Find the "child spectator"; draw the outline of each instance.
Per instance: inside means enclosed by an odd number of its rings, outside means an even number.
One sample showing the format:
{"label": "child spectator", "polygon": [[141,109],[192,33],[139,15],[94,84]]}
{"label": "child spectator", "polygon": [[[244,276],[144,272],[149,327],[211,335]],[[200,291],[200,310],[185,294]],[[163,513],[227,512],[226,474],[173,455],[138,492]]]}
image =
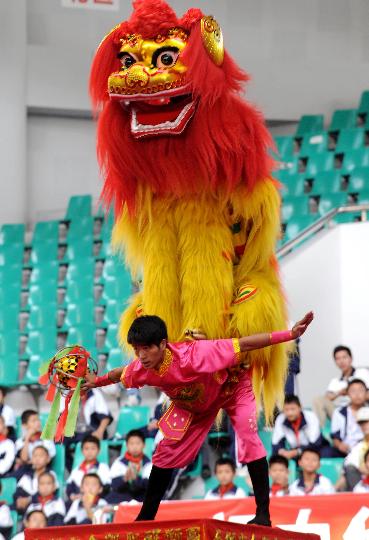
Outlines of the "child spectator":
{"label": "child spectator", "polygon": [[273,455],[269,460],[269,475],[271,480],[270,495],[273,496],[281,496],[288,495],[289,491],[289,478],[288,459],[281,455]]}
{"label": "child spectator", "polygon": [[[101,497],[103,489],[103,486],[99,476],[95,473],[88,473],[83,477],[81,485],[81,498],[77,500],[74,500],[65,518],[64,523],[67,525],[93,524],[94,514],[97,509],[102,507],[107,506],[107,502]],[[106,522],[108,518],[108,514],[103,514],[103,521]]]}
{"label": "child spectator", "polygon": [[33,450],[31,460],[31,466],[27,468],[26,472],[21,476],[17,483],[15,494],[14,493],[15,508],[18,512],[23,513],[31,502],[32,496],[36,494],[38,490],[38,482],[40,475],[48,470],[50,462],[50,457],[47,448],[43,446],[36,446]]}
{"label": "child spectator", "polygon": [[100,463],[97,459],[100,449],[100,440],[96,437],[92,435],[86,435],[82,442],[82,453],[84,457],[84,460],[77,468],[73,469],[67,481],[66,488],[66,492],[67,498],[71,501],[73,501],[80,498],[80,491],[82,480],[85,474],[94,472],[99,476],[104,488],[104,492],[107,492],[111,485],[110,472],[108,465],[104,463]]}
{"label": "child spectator", "polygon": [[15,447],[14,443],[8,436],[8,428],[6,425],[4,418],[0,415],[0,478],[6,475],[12,469],[15,459]]}
{"label": "child spectator", "polygon": [[31,504],[27,507],[27,512],[31,512],[33,510],[42,510],[47,518],[47,526],[58,526],[64,524],[65,510],[65,504],[62,498],[58,497],[55,476],[50,472],[47,471],[40,474],[38,478],[38,492],[31,497]]}
{"label": "child spectator", "polygon": [[352,366],[353,358],[350,348],[346,346],[341,345],[334,347],[333,356],[336,366],[341,372],[340,376],[332,379],[328,385],[325,395],[315,398],[313,408],[319,419],[322,429],[327,418],[332,418],[333,412],[337,407],[347,406],[349,402],[347,391],[348,383],[353,379],[361,379],[369,389],[369,370],[366,368],[356,368]]}
{"label": "child spectator", "polygon": [[234,484],[234,480],[236,473],[236,464],[231,458],[221,458],[216,461],[215,468],[215,475],[219,484],[213,489],[208,491],[205,496],[205,500],[210,500],[225,499],[246,497],[246,493],[242,488],[238,487]]}
{"label": "child spectator", "polygon": [[140,430],[131,430],[127,435],[126,440],[127,450],[124,455],[116,459],[112,465],[111,470],[112,490],[107,498],[110,504],[117,504],[121,502],[133,500],[142,501],[145,493],[152,465],[150,461],[144,454],[145,440],[144,436]]}
{"label": "child spectator", "polygon": [[365,469],[365,473],[362,475],[362,479],[354,486],[353,492],[358,493],[369,493],[369,451],[368,449],[364,455],[364,460],[363,458],[364,463],[363,472]]}
{"label": "child spectator", "polygon": [[293,496],[308,495],[318,495],[335,493],[335,488],[328,478],[318,473],[320,466],[320,454],[313,446],[312,448],[306,448],[303,450],[298,462],[301,472],[299,477],[296,481],[292,483],[289,490],[289,494]]}
{"label": "child spectator", "polygon": [[[323,438],[321,432],[318,419],[312,411],[305,410],[303,411],[298,397],[294,395],[287,395],[284,402],[283,411],[276,419],[272,437],[272,455],[281,455],[289,459],[297,459],[304,448],[313,446],[318,450],[322,450],[323,445],[328,443]],[[285,448],[288,444],[289,449]]]}
{"label": "child spectator", "polygon": [[[47,522],[45,514],[40,510],[33,510],[30,512],[28,512],[24,520],[24,527],[29,529],[40,528],[44,528],[47,526]],[[25,535],[23,531],[13,537],[12,540],[25,540]]]}
{"label": "child spectator", "polygon": [[14,410],[7,404],[5,404],[6,388],[0,386],[0,414],[4,419],[6,425],[8,429],[8,436],[11,440],[15,440],[16,436],[15,432],[16,418]]}
{"label": "child spectator", "polygon": [[348,491],[352,491],[356,485],[360,482],[362,474],[367,475],[364,457],[369,449],[369,407],[362,407],[357,413],[356,419],[363,433],[363,440],[355,445],[344,461],[344,472]]}
{"label": "child spectator", "polygon": [[17,456],[19,456],[20,461],[20,465],[30,464],[30,462],[33,450],[36,446],[43,446],[47,449],[50,459],[53,459],[56,453],[55,445],[52,441],[40,439],[41,435],[41,422],[38,413],[35,411],[30,409],[23,412],[21,416],[21,420],[23,433],[23,437],[18,439],[15,444]]}
{"label": "child spectator", "polygon": [[[4,538],[8,538],[11,531],[13,525],[13,521],[10,509],[8,505],[4,501],[0,501],[0,539],[2,535]],[[0,495],[1,493],[1,481],[0,483]]]}
{"label": "child spectator", "polygon": [[333,446],[335,450],[333,457],[345,457],[357,443],[363,439],[363,434],[361,428],[357,422],[356,417],[358,410],[364,406],[366,402],[367,390],[365,383],[359,379],[353,379],[348,383],[347,394],[350,401],[349,405],[335,409],[333,413],[331,427],[331,435]]}

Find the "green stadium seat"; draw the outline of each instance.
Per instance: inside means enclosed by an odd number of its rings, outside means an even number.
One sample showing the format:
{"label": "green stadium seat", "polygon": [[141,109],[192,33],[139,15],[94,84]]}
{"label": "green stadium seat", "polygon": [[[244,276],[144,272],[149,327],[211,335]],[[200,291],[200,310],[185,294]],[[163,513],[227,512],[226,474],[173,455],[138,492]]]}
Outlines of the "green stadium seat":
{"label": "green stadium seat", "polygon": [[38,284],[31,285],[29,289],[29,297],[28,301],[30,305],[39,305],[52,304],[56,302],[57,294],[57,289],[55,281],[45,281]]}
{"label": "green stadium seat", "polygon": [[293,136],[278,136],[274,138],[274,140],[276,147],[278,156],[283,159],[293,156],[294,152],[295,141]]}
{"label": "green stadium seat", "polygon": [[369,112],[369,90],[366,90],[362,92],[358,109],[358,113],[367,112]]}
{"label": "green stadium seat", "polygon": [[28,340],[26,349],[26,353],[29,357],[36,356],[40,356],[42,361],[52,357],[56,350],[56,325],[42,328],[42,330],[33,330],[29,332],[28,336]]}
{"label": "green stadium seat", "polygon": [[16,328],[0,335],[0,357],[7,358],[12,357],[18,355],[19,345],[19,332]]}
{"label": "green stadium seat", "polygon": [[6,266],[0,266],[0,287],[4,286],[15,285],[20,285],[22,278],[22,264],[6,264]]}
{"label": "green stadium seat", "polygon": [[304,196],[305,186],[306,179],[304,174],[298,174],[290,176],[290,175],[280,179],[283,184],[282,191],[283,197],[288,197],[288,198]]}
{"label": "green stadium seat", "polygon": [[298,236],[301,232],[312,224],[318,217],[311,215],[306,215],[304,216],[291,218],[288,222],[286,228],[285,234],[283,239],[284,243],[293,239]]}
{"label": "green stadium seat", "polygon": [[357,123],[357,109],[343,109],[334,111],[329,129],[329,132],[339,131],[346,128],[352,128],[356,127]]}
{"label": "green stadium seat", "polygon": [[120,409],[117,425],[116,429],[115,438],[119,439],[124,437],[130,430],[142,428],[142,427],[147,425],[150,419],[150,409],[148,406],[140,405],[138,406],[125,406]]}
{"label": "green stadium seat", "polygon": [[314,178],[311,193],[308,195],[315,195],[332,194],[341,192],[342,178],[339,172],[335,170],[330,170],[332,171],[327,171],[318,173]]}
{"label": "green stadium seat", "polygon": [[319,204],[319,214],[324,215],[333,209],[338,207],[347,205],[347,193],[335,193],[337,194],[326,195],[320,199]]}
{"label": "green stadium seat", "polygon": [[357,148],[364,147],[365,131],[363,128],[357,128],[353,128],[343,129],[339,132],[337,143],[335,149],[335,153],[344,152]]}
{"label": "green stadium seat", "polygon": [[82,195],[80,196],[72,196],[69,201],[67,210],[65,218],[68,220],[72,220],[76,218],[80,218],[84,216],[91,216],[92,202],[92,195]]}
{"label": "green stadium seat", "polygon": [[104,282],[104,297],[107,301],[118,298],[124,301],[130,297],[132,293],[132,284],[130,278],[127,279],[127,281],[115,279],[106,279]]}
{"label": "green stadium seat", "polygon": [[[97,457],[98,461],[109,465],[109,440],[100,440],[100,449],[99,453]],[[82,452],[82,445],[80,441],[76,444],[73,462],[73,469],[77,468],[81,464],[84,459]],[[60,446],[64,448],[61,444]]]}
{"label": "green stadium seat", "polygon": [[39,264],[35,264],[32,269],[32,271],[30,279],[30,283],[36,285],[42,286],[46,282],[52,283],[51,282],[55,283],[56,288],[58,278],[58,274],[59,264],[55,259],[54,261],[48,261],[46,264],[44,261]]}
{"label": "green stadium seat", "polygon": [[66,259],[70,261],[80,261],[78,260],[89,258],[93,256],[93,240],[92,236],[89,238],[85,238],[79,239],[79,238],[74,241],[69,243],[67,250]]}
{"label": "green stadium seat", "polygon": [[367,191],[362,191],[359,193],[358,202],[361,204],[369,204],[369,190],[365,190]]}
{"label": "green stadium seat", "polygon": [[301,216],[307,216],[309,213],[309,198],[305,196],[306,197],[287,198],[283,199],[282,204],[282,219],[283,223],[288,222],[292,217]]}
{"label": "green stadium seat", "polygon": [[57,306],[56,301],[54,303],[38,305],[32,305],[30,309],[30,313],[28,322],[27,329],[32,330],[36,330],[44,328],[51,326],[56,325]]}
{"label": "green stadium seat", "polygon": [[85,279],[89,278],[93,281],[94,280],[95,266],[95,259],[91,256],[80,260],[75,262],[71,262],[68,266],[67,276],[66,274],[67,281],[77,281],[84,278]]}
{"label": "green stadium seat", "polygon": [[[52,357],[52,354],[46,356],[34,355],[30,357],[24,377],[20,383],[28,385],[32,384],[34,385],[38,384],[38,380],[40,375],[39,371],[40,365],[48,359]],[[55,353],[55,349],[53,353]]]}
{"label": "green stadium seat", "polygon": [[324,115],[303,115],[300,119],[297,128],[296,133],[296,137],[300,137],[306,134],[311,133],[318,133],[324,130]]}
{"label": "green stadium seat", "polygon": [[361,214],[359,213],[346,212],[344,213],[340,213],[335,216],[332,221],[335,223],[340,224],[352,223],[357,222],[361,220]]}
{"label": "green stadium seat", "polygon": [[13,525],[11,534],[11,538],[17,534],[18,528],[18,523],[20,519],[20,518],[18,515],[17,511],[13,510],[10,511],[13,522]]}
{"label": "green stadium seat", "polygon": [[9,478],[2,478],[1,481],[1,500],[5,501],[8,505],[9,505],[13,504],[14,500],[13,499],[16,488],[17,481],[16,479],[12,477],[7,477]]}
{"label": "green stadium seat", "polygon": [[117,324],[120,318],[123,308],[123,302],[119,302],[113,299],[112,300],[108,300],[104,316],[104,322],[109,325],[110,324]]}
{"label": "green stadium seat", "polygon": [[119,348],[114,348],[109,351],[109,353],[107,363],[107,371],[120,367],[127,365],[130,361],[130,358],[123,354],[122,350]]}
{"label": "green stadium seat", "polygon": [[4,224],[1,228],[0,239],[0,243],[4,245],[24,244],[25,226],[24,224]]}
{"label": "green stadium seat", "polygon": [[349,172],[358,167],[369,167],[369,147],[362,147],[364,148],[359,148],[348,151],[345,153],[342,166],[342,169]]}
{"label": "green stadium seat", "polygon": [[113,349],[115,349],[119,347],[117,334],[118,334],[118,325],[116,324],[112,324],[108,326],[106,337],[104,349],[108,350]]}
{"label": "green stadium seat", "polygon": [[87,278],[82,280],[76,281],[69,281],[67,285],[66,298],[66,302],[76,304],[85,299],[90,299],[94,297],[93,289],[94,283],[88,275]]}
{"label": "green stadium seat", "polygon": [[70,221],[67,237],[67,243],[69,243],[83,238],[92,239],[93,237],[94,218],[91,215],[86,217],[78,218],[74,218]]}
{"label": "green stadium seat", "polygon": [[323,153],[309,156],[306,169],[306,175],[314,177],[316,175],[320,172],[327,171],[334,169],[334,154],[331,152],[327,152]]}
{"label": "green stadium seat", "polygon": [[67,309],[66,317],[64,323],[66,327],[72,327],[81,325],[86,324],[93,324],[94,320],[94,305],[93,298],[87,298],[76,304],[68,304]]}
{"label": "green stadium seat", "polygon": [[348,190],[351,192],[360,192],[369,190],[369,167],[357,167],[350,172],[349,181],[349,186]]}
{"label": "green stadium seat", "polygon": [[309,156],[328,151],[328,132],[320,132],[322,133],[307,134],[304,136],[302,142],[299,154],[303,156]]}
{"label": "green stadium seat", "polygon": [[270,456],[272,451],[272,431],[263,429],[258,432],[258,434],[264,446],[268,456]]}
{"label": "green stadium seat", "polygon": [[321,464],[320,468],[318,472],[324,476],[328,477],[334,485],[337,482],[342,473],[344,458],[321,458],[320,462]]}
{"label": "green stadium seat", "polygon": [[[18,351],[17,351],[5,355],[5,356],[0,355],[0,377],[1,385],[10,387],[18,384],[18,371],[19,367],[18,360]],[[3,498],[2,493],[0,498]]]}
{"label": "green stadium seat", "polygon": [[6,284],[6,286],[0,288],[0,303],[1,309],[5,309],[9,305],[19,305],[20,300],[21,286],[21,282],[18,283]]}
{"label": "green stadium seat", "polygon": [[18,327],[19,308],[18,304],[8,304],[6,305],[0,306],[0,333],[6,333]]}
{"label": "green stadium seat", "polygon": [[31,261],[32,265],[36,265],[47,264],[50,262],[56,261],[58,252],[58,246],[57,242],[53,241],[45,241],[45,242],[33,245],[31,255]]}
{"label": "green stadium seat", "polygon": [[55,473],[57,477],[59,484],[59,492],[62,497],[63,493],[63,489],[65,473],[65,446],[62,444],[55,444],[56,454],[51,463],[51,468]]}
{"label": "green stadium seat", "polygon": [[15,265],[23,265],[24,252],[24,248],[23,244],[4,244],[0,246],[0,266]]}
{"label": "green stadium seat", "polygon": [[35,246],[47,242],[47,243],[51,242],[58,243],[59,231],[59,221],[44,221],[42,222],[37,222],[34,231],[32,241],[32,246]]}
{"label": "green stadium seat", "polygon": [[105,260],[113,256],[113,252],[112,247],[110,241],[104,240],[103,240],[101,248],[99,253],[97,257],[95,258]]}
{"label": "green stadium seat", "polygon": [[69,328],[68,332],[67,343],[69,345],[77,344],[82,346],[89,350],[96,348],[95,329],[95,324],[85,324],[73,328]]}

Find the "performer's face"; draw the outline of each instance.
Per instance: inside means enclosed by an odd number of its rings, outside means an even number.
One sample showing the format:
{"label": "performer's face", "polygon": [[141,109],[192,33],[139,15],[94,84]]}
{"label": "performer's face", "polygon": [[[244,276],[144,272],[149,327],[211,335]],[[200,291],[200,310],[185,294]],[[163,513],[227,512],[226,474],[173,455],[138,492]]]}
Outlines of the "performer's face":
{"label": "performer's face", "polygon": [[159,346],[155,345],[134,345],[133,347],[137,358],[138,358],[145,369],[153,369],[157,368],[160,364],[164,357],[164,353],[166,346],[166,340],[162,340]]}

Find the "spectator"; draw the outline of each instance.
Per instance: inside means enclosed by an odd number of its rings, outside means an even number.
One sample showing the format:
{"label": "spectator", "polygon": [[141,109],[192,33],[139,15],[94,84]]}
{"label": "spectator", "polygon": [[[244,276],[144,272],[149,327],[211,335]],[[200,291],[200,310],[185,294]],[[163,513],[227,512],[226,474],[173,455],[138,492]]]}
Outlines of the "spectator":
{"label": "spectator", "polygon": [[19,465],[26,465],[30,463],[33,450],[36,446],[42,446],[47,449],[50,459],[53,459],[56,453],[54,442],[47,440],[41,440],[41,422],[38,413],[33,410],[29,409],[22,412],[21,419],[23,434],[23,436],[16,441],[15,446],[17,455],[19,458]]}
{"label": "spectator", "polygon": [[293,342],[290,342],[287,348],[288,360],[288,369],[287,376],[285,384],[285,395],[296,394],[296,386],[297,388],[296,380],[297,376],[300,372],[300,354],[299,343],[300,339],[298,339]]}
{"label": "spectator", "polygon": [[169,404],[169,399],[164,392],[161,392],[155,406],[153,413],[154,413],[149,422],[147,426],[140,427],[140,430],[146,438],[154,438],[158,432],[158,421],[163,414],[166,408],[166,400]]}
{"label": "spectator", "polygon": [[292,483],[289,490],[289,494],[294,496],[305,495],[318,495],[335,493],[334,486],[328,478],[318,473],[320,466],[320,456],[315,447],[309,448],[308,447],[303,450],[298,462],[301,472],[299,477],[296,481]]}
{"label": "spectator", "polygon": [[38,492],[38,481],[41,474],[49,470],[50,458],[47,448],[43,446],[35,446],[32,453],[31,464],[17,482],[16,490],[14,496],[15,508],[18,512],[23,513],[31,502],[31,497]]}
{"label": "spectator", "polygon": [[[107,502],[101,497],[103,489],[103,486],[99,476],[95,473],[88,473],[82,478],[81,489],[81,498],[73,501],[73,502],[65,518],[64,523],[67,525],[93,524],[94,514],[97,509],[107,506]],[[105,523],[108,517],[106,513],[103,519]]]}
{"label": "spectator", "polygon": [[14,443],[8,436],[8,427],[6,426],[4,418],[0,415],[0,478],[8,474],[12,468],[14,464],[15,458],[15,447]]}
{"label": "spectator", "polygon": [[137,430],[131,430],[127,435],[126,442],[127,446],[127,450],[125,454],[115,460],[111,468],[112,491],[107,498],[109,503],[116,504],[121,502],[130,500],[143,501],[152,465],[150,460],[144,455],[145,439],[141,431]]}
{"label": "spectator", "polygon": [[80,491],[82,480],[85,474],[94,472],[100,477],[105,493],[110,487],[111,483],[110,474],[110,470],[107,464],[99,462],[97,458],[100,450],[100,440],[93,435],[86,435],[82,442],[82,452],[84,459],[80,465],[77,468],[73,469],[67,481],[66,488],[66,495],[70,502],[81,498]]}
{"label": "spectator", "polygon": [[369,370],[365,368],[354,368],[352,365],[353,360],[350,348],[346,346],[340,345],[333,350],[333,355],[336,366],[341,370],[341,376],[333,378],[328,385],[325,395],[320,397],[315,398],[313,405],[313,409],[318,416],[321,427],[324,427],[327,417],[332,418],[333,412],[337,407],[347,406],[349,403],[349,399],[347,395],[347,391],[348,383],[353,379],[361,379],[369,389]]}
{"label": "spectator", "polygon": [[[27,514],[24,520],[24,524],[25,528],[33,529],[36,528],[44,528],[47,526],[47,522],[45,514],[40,510],[33,510]],[[24,532],[20,532],[11,539],[14,540],[24,540],[25,536]]]}
{"label": "spectator", "polygon": [[364,465],[362,470],[365,471],[361,479],[355,486],[353,490],[353,492],[358,493],[369,493],[369,450],[367,450],[364,455],[364,460],[363,458]]}
{"label": "spectator", "polygon": [[356,418],[358,410],[366,404],[367,389],[364,382],[359,379],[353,379],[348,383],[347,394],[350,401],[349,405],[335,409],[332,416],[331,433],[332,442],[335,453],[331,457],[345,457],[358,442],[362,440],[363,436],[362,430],[357,422]]}
{"label": "spectator", "polygon": [[344,471],[346,482],[346,487],[348,491],[353,491],[354,487],[360,482],[362,474],[366,475],[366,468],[364,460],[364,457],[369,449],[369,407],[362,407],[357,413],[356,419],[363,433],[363,440],[356,444],[346,458],[344,462]]}
{"label": "spectator", "polygon": [[245,491],[241,488],[236,486],[234,483],[236,472],[236,464],[231,458],[219,458],[215,465],[215,475],[219,484],[214,489],[210,490],[206,493],[205,498],[207,500],[225,499],[246,497]]}
{"label": "spectator", "polygon": [[[3,537],[8,538],[11,532],[12,527],[13,525],[13,521],[11,513],[10,508],[3,500],[0,504],[0,538]],[[0,495],[1,493],[1,483],[0,481]]]}
{"label": "spectator", "polygon": [[271,481],[270,496],[281,496],[288,495],[289,491],[289,476],[288,459],[281,455],[273,455],[269,460],[269,474]]}
{"label": "spectator", "polygon": [[56,526],[63,525],[65,514],[65,504],[62,498],[57,495],[57,487],[55,477],[51,472],[45,471],[38,476],[38,492],[31,497],[31,504],[27,507],[27,512],[31,512],[33,510],[42,510],[47,519],[47,526]]}
{"label": "spectator", "polygon": [[7,404],[5,404],[5,400],[7,388],[0,386],[0,414],[4,419],[6,425],[8,429],[8,437],[12,440],[16,439],[15,427],[16,423],[16,418],[14,410]]}
{"label": "spectator", "polygon": [[322,436],[319,425],[318,419],[312,411],[302,410],[300,402],[298,397],[294,395],[287,395],[285,399],[282,413],[278,415],[276,419],[272,437],[272,454],[284,456],[288,459],[297,459],[304,448],[313,446],[318,450],[322,450],[328,443]]}

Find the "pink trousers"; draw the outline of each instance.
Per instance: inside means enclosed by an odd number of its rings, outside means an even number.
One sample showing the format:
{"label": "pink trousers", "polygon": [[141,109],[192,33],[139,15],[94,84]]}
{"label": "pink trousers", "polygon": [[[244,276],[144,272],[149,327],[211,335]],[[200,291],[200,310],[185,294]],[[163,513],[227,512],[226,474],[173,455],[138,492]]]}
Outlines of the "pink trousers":
{"label": "pink trousers", "polygon": [[266,456],[266,451],[257,433],[256,404],[251,381],[248,372],[244,372],[241,376],[239,382],[235,384],[230,395],[218,397],[211,407],[204,411],[195,413],[192,422],[181,440],[163,439],[157,447],[152,460],[155,465],[162,468],[180,468],[186,466],[194,461],[220,409],[224,409],[229,417],[236,434],[238,455],[238,461],[244,464]]}

